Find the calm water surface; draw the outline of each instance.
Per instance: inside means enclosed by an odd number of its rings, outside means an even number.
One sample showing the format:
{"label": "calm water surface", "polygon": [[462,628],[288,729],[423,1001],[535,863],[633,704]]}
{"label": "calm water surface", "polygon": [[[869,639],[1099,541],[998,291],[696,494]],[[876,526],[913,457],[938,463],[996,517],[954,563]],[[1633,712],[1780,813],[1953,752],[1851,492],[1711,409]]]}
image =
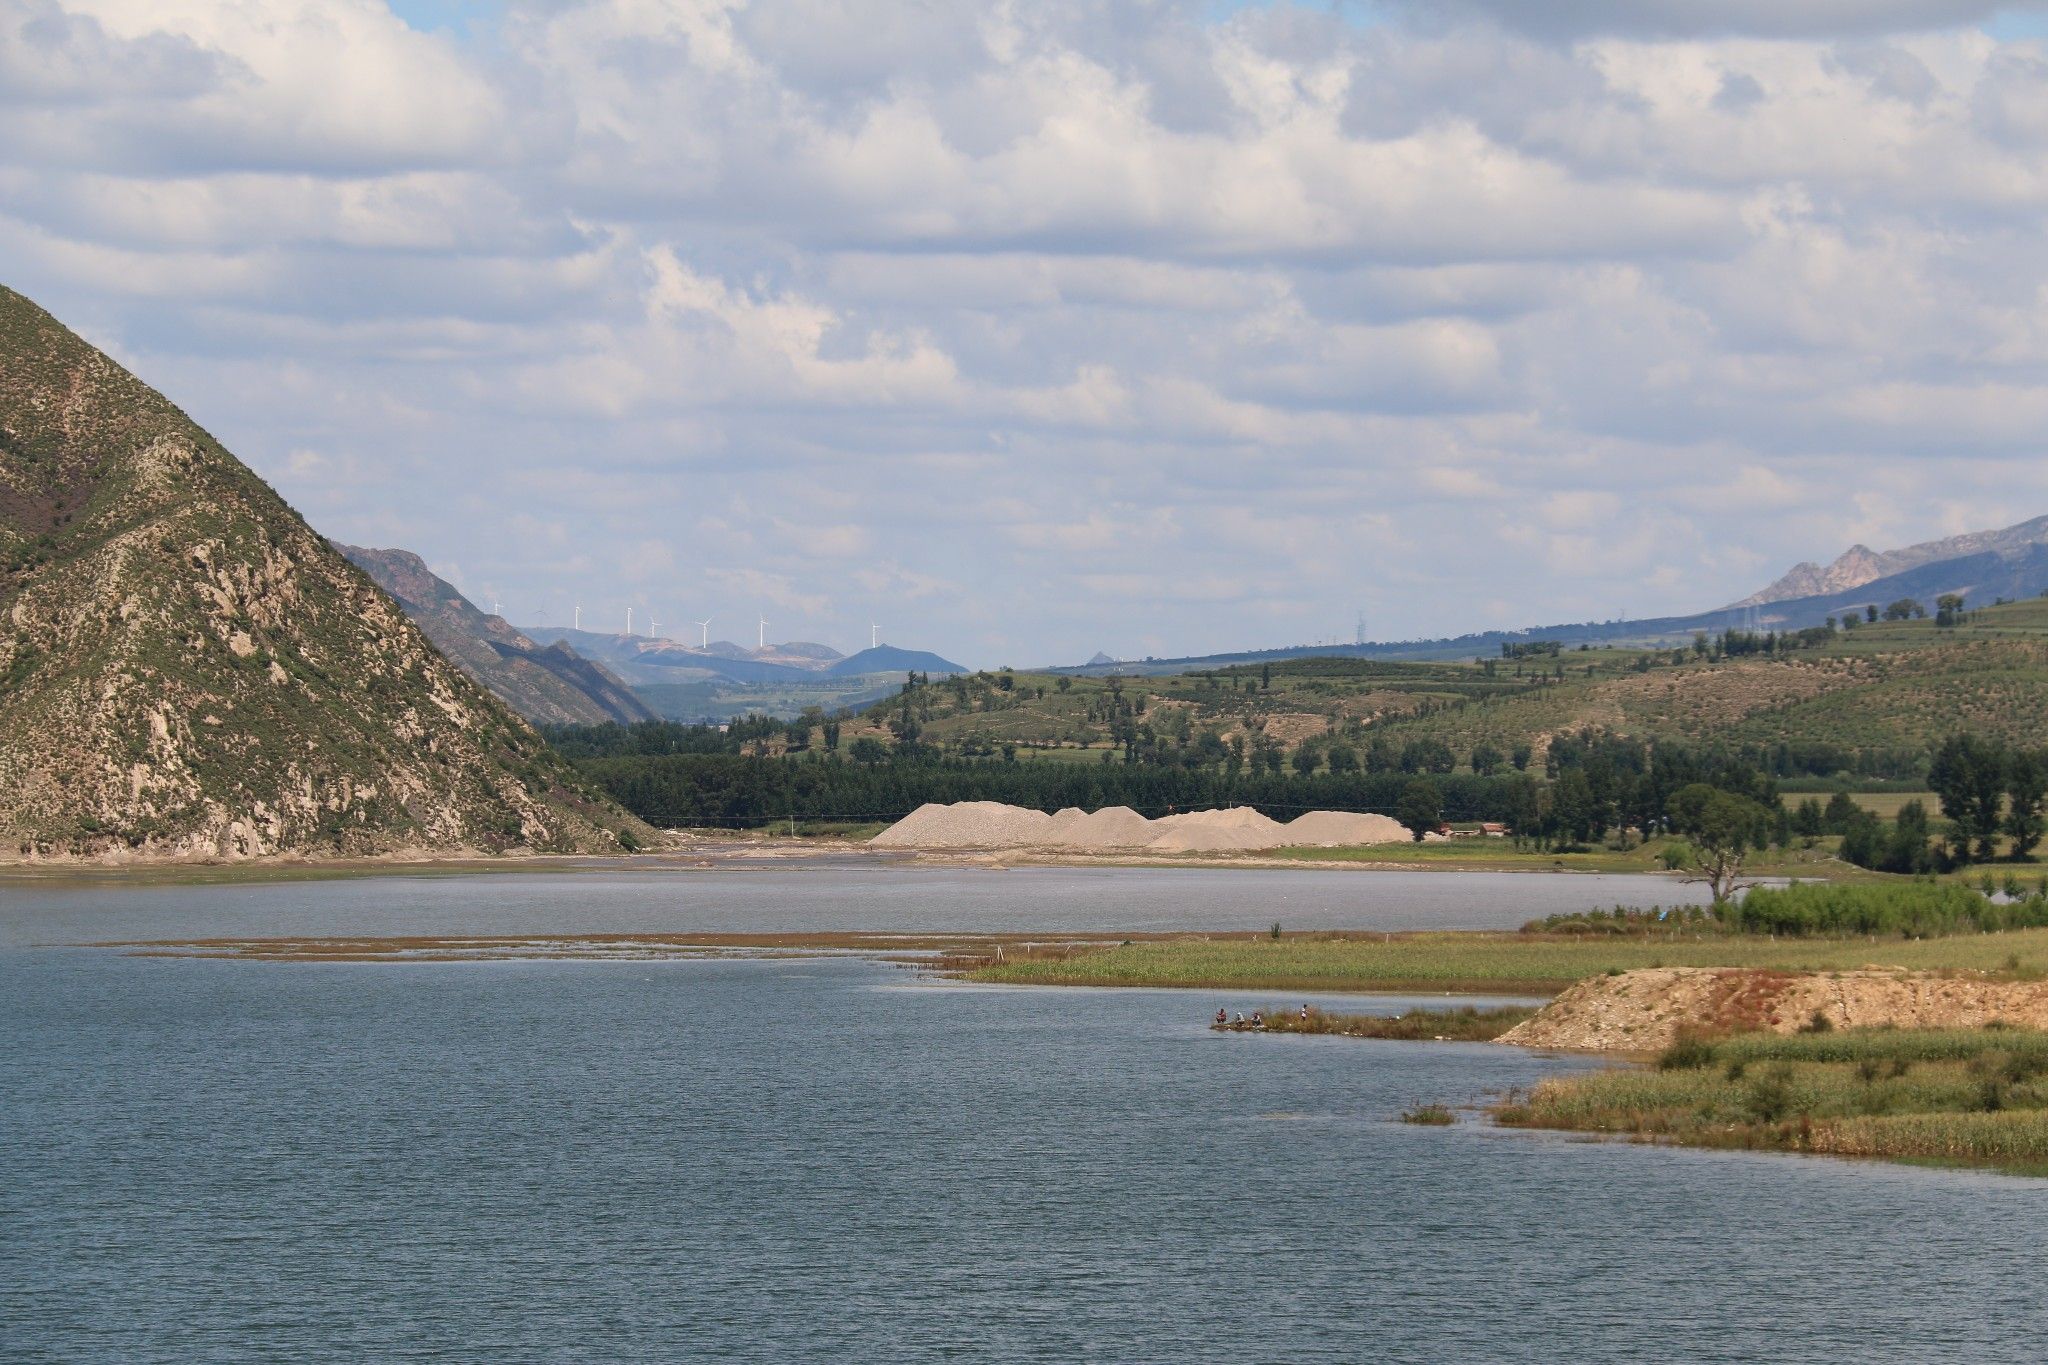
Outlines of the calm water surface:
{"label": "calm water surface", "polygon": [[870,962],[291,964],[148,959],[28,944],[127,935],[493,928],[1051,928],[1519,922],[1554,878],[1378,880],[1378,874],[930,873],[803,881],[804,875],[491,877],[200,889],[0,890],[0,1359],[69,1361],[1282,1360],[2018,1360],[2039,1358],[2048,1185],[1985,1174],[1585,1143],[1468,1125],[1426,1130],[1389,1121],[1413,1102],[1469,1100],[1586,1063],[1493,1047],[1210,1035],[1205,1014],[1273,997],[953,987]]}

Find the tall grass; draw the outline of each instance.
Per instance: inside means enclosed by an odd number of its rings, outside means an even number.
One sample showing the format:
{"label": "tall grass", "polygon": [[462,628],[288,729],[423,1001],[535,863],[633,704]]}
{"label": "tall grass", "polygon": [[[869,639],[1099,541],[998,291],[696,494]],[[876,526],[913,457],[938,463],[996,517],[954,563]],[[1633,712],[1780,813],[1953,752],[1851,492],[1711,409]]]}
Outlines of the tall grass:
{"label": "tall grass", "polygon": [[2048,1160],[2048,1034],[2009,1029],[1927,1031],[1878,1029],[1797,1035],[1744,1035],[1715,1042],[1681,1038],[1657,1070],[1625,1069],[1552,1079],[1495,1111],[1502,1124],[1621,1134],[1693,1145],[1745,1147],[1888,1157],[1927,1157],[2022,1165]]}

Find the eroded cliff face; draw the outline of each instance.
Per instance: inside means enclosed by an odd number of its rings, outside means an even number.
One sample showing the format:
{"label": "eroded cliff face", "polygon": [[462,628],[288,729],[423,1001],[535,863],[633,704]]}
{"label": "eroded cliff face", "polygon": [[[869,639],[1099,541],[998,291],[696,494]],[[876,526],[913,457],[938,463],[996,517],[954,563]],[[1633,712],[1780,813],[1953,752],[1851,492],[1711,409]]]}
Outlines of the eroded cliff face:
{"label": "eroded cliff face", "polygon": [[283,853],[364,854],[476,850],[613,851],[647,831],[580,783],[525,724],[437,652],[391,600],[222,447],[164,399],[18,294],[0,288],[0,857],[167,856],[245,858]]}

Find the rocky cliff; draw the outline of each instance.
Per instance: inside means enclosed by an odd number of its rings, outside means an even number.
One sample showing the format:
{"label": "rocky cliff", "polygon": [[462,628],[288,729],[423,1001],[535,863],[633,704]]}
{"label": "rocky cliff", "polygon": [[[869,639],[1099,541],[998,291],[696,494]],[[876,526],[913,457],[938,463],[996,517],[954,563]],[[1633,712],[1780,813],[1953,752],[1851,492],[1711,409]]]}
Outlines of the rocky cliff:
{"label": "rocky cliff", "polygon": [[584,786],[515,714],[442,657],[385,593],[311,529],[273,491],[174,406],[19,294],[0,287],[0,856],[169,856],[241,858],[287,853],[351,855],[472,850],[606,851],[646,836],[647,830]]}

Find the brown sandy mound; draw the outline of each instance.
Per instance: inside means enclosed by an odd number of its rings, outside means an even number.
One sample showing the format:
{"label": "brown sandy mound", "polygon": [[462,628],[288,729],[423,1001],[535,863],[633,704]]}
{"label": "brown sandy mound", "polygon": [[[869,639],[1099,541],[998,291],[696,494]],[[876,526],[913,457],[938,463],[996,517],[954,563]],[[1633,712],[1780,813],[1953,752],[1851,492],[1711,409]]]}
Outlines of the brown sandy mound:
{"label": "brown sandy mound", "polygon": [[1252,851],[1281,847],[1285,841],[1282,824],[1251,808],[1228,808],[1186,813],[1166,817],[1153,823],[1161,832],[1147,846],[1153,850],[1167,852],[1198,851]]}
{"label": "brown sandy mound", "polygon": [[1974,1028],[1996,1020],[2023,1027],[2048,1028],[2048,982],[2015,982],[1870,969],[1835,973],[1799,974],[1749,969],[1658,968],[1590,978],[1568,989],[1534,1017],[1501,1037],[1499,1041],[1522,1046],[1607,1051],[1649,1052],[1669,1046],[1681,1028],[1727,1031],[1764,1030],[1791,1034],[1819,1013],[1835,1027]]}
{"label": "brown sandy mound", "polygon": [[1335,847],[1371,844],[1411,842],[1411,835],[1407,828],[1394,819],[1383,815],[1314,811],[1299,817],[1283,826],[1287,843],[1294,846]]}
{"label": "brown sandy mound", "polygon": [[933,848],[1001,848],[1027,846],[1038,842],[1054,819],[1043,812],[985,800],[949,804],[926,803],[869,841],[879,847]]}

